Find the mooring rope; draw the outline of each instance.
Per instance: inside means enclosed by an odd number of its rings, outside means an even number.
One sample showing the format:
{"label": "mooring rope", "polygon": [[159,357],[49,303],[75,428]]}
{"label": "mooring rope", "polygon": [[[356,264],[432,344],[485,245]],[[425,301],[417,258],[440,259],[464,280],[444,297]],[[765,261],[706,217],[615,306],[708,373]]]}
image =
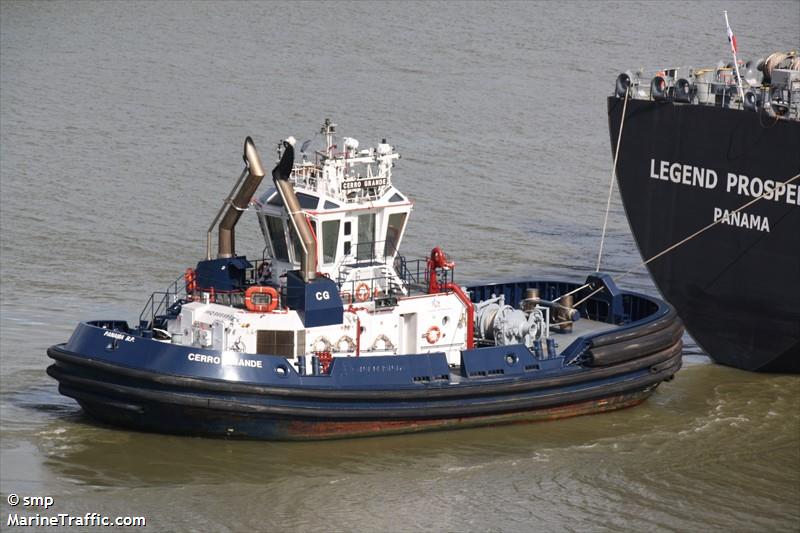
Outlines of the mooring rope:
{"label": "mooring rope", "polygon": [[[700,235],[718,224],[729,220],[730,216],[735,214],[763,199],[769,194],[776,194],[775,188],[768,191],[762,192],[762,194],[752,199],[735,210],[711,223],[678,242],[668,247],[620,275],[614,281],[619,281],[640,268],[670,252]],[[602,291],[606,286],[602,286],[577,302],[571,307],[576,308],[596,294]],[[553,301],[557,301],[562,298],[575,293],[591,285],[587,283],[576,289],[559,297]],[[800,178],[800,173],[782,183],[786,185],[790,184]]]}
{"label": "mooring rope", "polygon": [[610,179],[607,202],[600,244],[597,261],[596,272],[599,272],[600,268],[602,255],[603,251],[608,219],[614,184],[618,158],[625,118],[625,114],[626,110],[630,85],[626,89],[620,125],[613,164]]}
{"label": "mooring rope", "polygon": [[[727,221],[733,215],[750,206],[762,199],[768,194],[775,194],[775,189],[771,189],[754,198],[730,213],[725,215],[689,236],[670,246],[653,256],[620,275],[617,279],[620,280],[635,271],[691,240],[720,223]],[[800,178],[800,173],[782,183],[786,185],[790,184]]]}
{"label": "mooring rope", "polygon": [[605,289],[605,286],[601,286],[601,287],[597,289],[582,299],[575,303],[574,303],[572,307],[576,309],[583,303],[589,299],[596,294],[600,292]]}
{"label": "mooring rope", "polygon": [[553,300],[553,302],[557,302],[561,299],[576,293],[590,286],[592,284],[588,283],[587,283],[569,292],[564,294]]}

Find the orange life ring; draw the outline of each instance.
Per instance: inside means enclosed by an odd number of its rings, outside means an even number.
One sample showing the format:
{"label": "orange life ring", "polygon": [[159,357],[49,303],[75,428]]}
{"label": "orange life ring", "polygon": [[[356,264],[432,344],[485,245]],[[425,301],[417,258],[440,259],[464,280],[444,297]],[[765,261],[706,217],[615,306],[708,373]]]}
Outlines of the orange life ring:
{"label": "orange life ring", "polygon": [[370,297],[370,292],[369,287],[366,283],[362,283],[356,288],[355,295],[356,299],[360,302],[366,302]]}
{"label": "orange life ring", "polygon": [[442,334],[440,328],[436,326],[431,326],[427,331],[425,335],[426,341],[430,344],[434,344],[440,340]]}
{"label": "orange life ring", "polygon": [[[268,313],[272,312],[277,308],[279,299],[278,293],[273,287],[267,286],[250,286],[245,293],[245,306],[248,310],[253,312]],[[252,300],[254,295],[266,295],[269,297],[267,303],[256,303]]]}
{"label": "orange life ring", "polygon": [[185,270],[184,278],[186,286],[186,291],[188,295],[194,292],[196,288],[196,274],[194,270],[190,267]]}

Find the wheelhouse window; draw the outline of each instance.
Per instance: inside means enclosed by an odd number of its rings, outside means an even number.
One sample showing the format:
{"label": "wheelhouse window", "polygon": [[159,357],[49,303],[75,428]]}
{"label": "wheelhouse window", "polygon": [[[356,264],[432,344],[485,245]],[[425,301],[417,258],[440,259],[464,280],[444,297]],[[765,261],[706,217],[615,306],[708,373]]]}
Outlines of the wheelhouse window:
{"label": "wheelhouse window", "polygon": [[340,221],[338,220],[334,220],[330,221],[322,221],[323,263],[332,263],[335,261],[338,244]]}
{"label": "wheelhouse window", "polygon": [[277,261],[289,262],[288,252],[285,233],[282,218],[275,216],[266,215],[266,221],[270,242]]}
{"label": "wheelhouse window", "polygon": [[356,253],[358,260],[367,259],[372,259],[374,256],[375,234],[375,213],[358,215],[358,241]]}
{"label": "wheelhouse window", "polygon": [[386,235],[385,240],[385,256],[390,256],[396,253],[400,237],[402,234],[407,215],[407,213],[394,213],[389,215]]}

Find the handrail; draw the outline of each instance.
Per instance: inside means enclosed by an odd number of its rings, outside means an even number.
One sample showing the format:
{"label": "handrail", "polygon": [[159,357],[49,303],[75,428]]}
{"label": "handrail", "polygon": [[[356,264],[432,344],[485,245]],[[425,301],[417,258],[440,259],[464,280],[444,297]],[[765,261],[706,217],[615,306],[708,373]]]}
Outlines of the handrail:
{"label": "handrail", "polygon": [[[690,82],[693,88],[691,99],[687,104],[723,107],[730,109],[741,110],[745,109],[745,103],[739,95],[737,85],[731,82],[734,78],[719,77],[719,71],[731,70],[726,67],[692,68],[681,67],[668,69],[648,70],[641,69],[630,75],[630,85],[629,98],[636,100],[648,100],[652,99],[650,83],[653,77],[659,75],[663,77],[666,83],[665,91],[669,92],[679,78],[685,78]],[[781,119],[800,120],[800,83],[795,82],[790,86],[783,89],[787,94],[783,97],[786,101],[778,100],[788,108],[785,114],[778,115]],[[771,107],[766,104],[774,99],[772,87],[759,84],[753,85],[743,79],[745,89],[749,92],[755,92],[757,101],[764,102],[763,108],[771,111]],[[702,71],[713,71],[713,79],[698,78],[696,74]],[[686,76],[678,75],[681,69],[689,70]],[[721,99],[716,98],[721,95]]]}
{"label": "handrail", "polygon": [[[141,325],[145,322],[150,325],[156,317],[165,312],[173,304],[180,299],[181,295],[186,296],[185,278],[182,274],[163,291],[156,291],[151,294],[145,305],[139,315],[139,324]],[[157,296],[161,297],[156,304]],[[144,318],[149,315],[149,320]]]}

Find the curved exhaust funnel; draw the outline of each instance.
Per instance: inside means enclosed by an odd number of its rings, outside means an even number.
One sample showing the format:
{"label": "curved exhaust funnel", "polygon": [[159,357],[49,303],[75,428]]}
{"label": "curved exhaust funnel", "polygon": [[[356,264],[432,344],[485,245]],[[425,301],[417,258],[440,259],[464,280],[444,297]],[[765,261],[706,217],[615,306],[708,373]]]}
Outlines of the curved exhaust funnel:
{"label": "curved exhaust funnel", "polygon": [[293,137],[283,141],[284,150],[280,161],[272,171],[273,181],[286,209],[296,233],[300,238],[303,250],[303,256],[301,260],[301,274],[304,281],[309,282],[316,278],[317,255],[316,248],[316,241],[304,215],[292,184],[289,180],[294,162],[294,151],[293,146],[295,141]]}
{"label": "curved exhaust funnel", "polygon": [[247,177],[232,200],[219,225],[218,250],[218,258],[228,258],[235,255],[235,237],[234,228],[259,186],[264,176],[263,167],[252,139],[248,136],[245,141],[243,155],[248,171]]}

